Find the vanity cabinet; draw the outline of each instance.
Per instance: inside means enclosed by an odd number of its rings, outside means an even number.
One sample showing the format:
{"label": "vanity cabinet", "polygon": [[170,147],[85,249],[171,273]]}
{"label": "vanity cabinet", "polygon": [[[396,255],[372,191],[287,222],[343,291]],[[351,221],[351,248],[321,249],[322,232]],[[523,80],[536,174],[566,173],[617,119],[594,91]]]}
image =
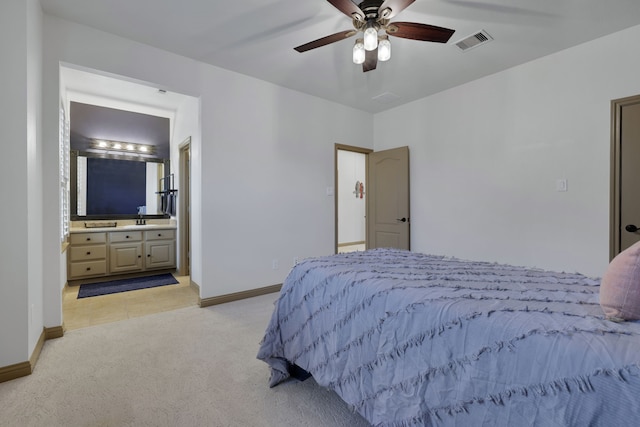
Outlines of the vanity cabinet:
{"label": "vanity cabinet", "polygon": [[109,267],[110,274],[135,272],[143,270],[142,249],[142,231],[127,231],[125,232],[109,232],[109,239],[110,245],[109,252],[110,256]]}
{"label": "vanity cabinet", "polygon": [[121,274],[144,272],[150,270],[176,268],[176,230],[172,228],[167,229],[155,227],[151,230],[146,230],[142,227],[138,230],[134,229],[121,231],[94,231],[70,233],[70,244],[67,257],[68,261],[68,281],[82,279]]}
{"label": "vanity cabinet", "polygon": [[69,279],[77,279],[89,277],[102,276],[107,274],[107,237],[105,232],[100,233],[75,233],[70,235],[70,246],[68,252],[68,275]]}
{"label": "vanity cabinet", "polygon": [[156,230],[152,231],[145,231],[145,254],[146,252],[145,268],[149,269],[168,268],[176,266],[175,245],[175,230]]}

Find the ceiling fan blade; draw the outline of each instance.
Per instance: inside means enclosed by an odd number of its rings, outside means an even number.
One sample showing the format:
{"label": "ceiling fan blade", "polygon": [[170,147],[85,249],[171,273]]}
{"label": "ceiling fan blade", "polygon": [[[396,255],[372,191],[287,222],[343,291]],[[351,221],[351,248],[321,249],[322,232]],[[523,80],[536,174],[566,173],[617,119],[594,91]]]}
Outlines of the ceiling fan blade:
{"label": "ceiling fan blade", "polygon": [[352,30],[348,30],[330,35],[316,40],[299,46],[294,48],[297,51],[301,53],[310,50],[343,40],[356,34],[356,31]]}
{"label": "ceiling fan blade", "polygon": [[[385,0],[378,10],[378,14],[386,19],[391,19],[415,1],[416,0]],[[385,9],[389,9],[391,11],[384,13]]]}
{"label": "ceiling fan blade", "polygon": [[371,51],[365,51],[365,60],[363,64],[362,63],[363,71],[364,72],[365,72],[376,69],[378,60],[378,50],[377,48]]}
{"label": "ceiling fan blade", "polygon": [[350,18],[360,20],[364,20],[364,14],[360,8],[350,0],[326,0]]}
{"label": "ceiling fan blade", "polygon": [[408,22],[396,22],[389,24],[386,31],[388,35],[409,39],[432,42],[445,43],[449,40],[455,31],[455,30],[424,24]]}

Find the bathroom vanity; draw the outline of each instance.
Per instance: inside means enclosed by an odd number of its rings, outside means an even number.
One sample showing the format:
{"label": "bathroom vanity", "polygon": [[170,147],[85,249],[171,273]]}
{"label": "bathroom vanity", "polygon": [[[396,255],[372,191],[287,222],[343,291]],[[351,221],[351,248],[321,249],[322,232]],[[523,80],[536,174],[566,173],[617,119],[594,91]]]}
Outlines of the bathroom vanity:
{"label": "bathroom vanity", "polygon": [[69,283],[83,279],[96,278],[122,274],[150,272],[154,273],[160,270],[176,268],[176,226],[171,224],[154,224],[138,225],[134,224],[114,227],[104,227],[88,228],[72,227],[70,231],[69,246],[67,253],[67,278]]}

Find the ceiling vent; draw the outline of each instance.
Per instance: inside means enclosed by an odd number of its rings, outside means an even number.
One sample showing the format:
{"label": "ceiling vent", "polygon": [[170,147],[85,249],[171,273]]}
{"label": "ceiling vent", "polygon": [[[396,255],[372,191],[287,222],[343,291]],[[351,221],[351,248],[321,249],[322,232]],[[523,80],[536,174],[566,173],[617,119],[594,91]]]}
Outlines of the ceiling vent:
{"label": "ceiling vent", "polygon": [[462,51],[467,51],[471,49],[487,43],[494,39],[484,30],[483,30],[454,43]]}

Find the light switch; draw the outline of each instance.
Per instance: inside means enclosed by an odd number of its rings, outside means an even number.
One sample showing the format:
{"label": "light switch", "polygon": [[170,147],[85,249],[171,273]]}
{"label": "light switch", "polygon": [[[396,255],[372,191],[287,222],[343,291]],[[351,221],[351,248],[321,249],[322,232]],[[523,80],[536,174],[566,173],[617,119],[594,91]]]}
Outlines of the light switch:
{"label": "light switch", "polygon": [[560,192],[564,192],[568,191],[568,184],[567,179],[557,179],[556,182],[556,191]]}

